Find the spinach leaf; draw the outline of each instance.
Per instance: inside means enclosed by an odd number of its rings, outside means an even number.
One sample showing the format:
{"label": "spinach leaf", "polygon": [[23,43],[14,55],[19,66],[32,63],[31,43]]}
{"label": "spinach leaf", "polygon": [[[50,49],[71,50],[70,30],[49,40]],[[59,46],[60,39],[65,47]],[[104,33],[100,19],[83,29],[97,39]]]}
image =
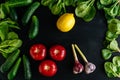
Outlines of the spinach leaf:
{"label": "spinach leaf", "polygon": [[21,47],[22,43],[23,42],[19,39],[14,39],[12,40],[6,40],[2,42],[1,41],[0,47],[0,51],[5,58],[7,58],[9,55],[11,53],[20,47]]}
{"label": "spinach leaf", "polygon": [[110,59],[110,58],[112,55],[112,51],[108,49],[102,49],[102,58],[103,56],[104,60],[106,60]]}
{"label": "spinach leaf", "polygon": [[51,8],[51,13],[55,15],[57,15],[61,12],[62,8],[62,4],[54,4]]}
{"label": "spinach leaf", "polygon": [[55,1],[56,0],[41,0],[41,4],[45,6],[49,6],[51,3]]}
{"label": "spinach leaf", "polygon": [[6,38],[8,31],[8,25],[7,27],[4,23],[3,25],[0,25],[0,35],[1,41],[4,41]]}
{"label": "spinach leaf", "polygon": [[17,33],[13,32],[9,32],[7,36],[8,41],[9,40],[14,39],[18,39],[19,38]]}
{"label": "spinach leaf", "polygon": [[112,62],[105,62],[104,67],[105,71],[107,75],[107,76],[111,78],[112,77],[120,77],[120,56],[115,56],[114,58],[113,56]]}
{"label": "spinach leaf", "polygon": [[86,1],[79,3],[75,10],[75,13],[77,17],[83,18],[83,20],[85,20],[87,22],[91,21],[94,17],[96,13],[96,10],[94,6],[93,7],[94,1],[95,0],[90,0]]}
{"label": "spinach leaf", "polygon": [[76,7],[75,12],[75,13],[77,17],[81,17],[82,18],[83,17],[89,12],[90,8],[89,6],[88,8],[89,1],[84,1],[86,2],[82,2]]}
{"label": "spinach leaf", "polygon": [[2,42],[1,41],[0,47],[1,49],[11,47],[18,47],[18,48],[22,45],[22,41],[19,39],[15,39],[11,40],[6,40]]}
{"label": "spinach leaf", "polygon": [[107,48],[113,50],[114,51],[116,51],[120,52],[118,45],[118,43],[115,39],[111,41]]}
{"label": "spinach leaf", "polygon": [[114,1],[112,0],[100,0],[100,3],[103,5],[109,5]]}
{"label": "spinach leaf", "polygon": [[73,5],[74,1],[75,0],[65,0],[63,1],[66,6],[68,6]]}
{"label": "spinach leaf", "polygon": [[6,17],[9,13],[10,11],[8,6],[3,3],[1,4],[0,5],[0,19],[2,19],[6,18]]}
{"label": "spinach leaf", "polygon": [[105,13],[114,18],[118,15],[119,9],[119,3],[117,2],[115,3],[110,7],[106,8],[106,7],[103,8],[105,12]]}
{"label": "spinach leaf", "polygon": [[117,68],[116,65],[115,65],[111,62],[105,62],[104,66],[105,70],[106,73],[108,77],[117,77],[119,75],[115,72],[117,72]]}
{"label": "spinach leaf", "polygon": [[112,60],[113,64],[114,64],[120,67],[120,56],[116,56],[115,57],[114,56]]}
{"label": "spinach leaf", "polygon": [[111,41],[114,39],[118,38],[118,34],[115,33],[108,30],[106,33],[106,40]]}
{"label": "spinach leaf", "polygon": [[97,8],[100,10],[104,8],[105,6],[101,4],[99,0],[97,2]]}
{"label": "spinach leaf", "polygon": [[89,12],[87,13],[89,14],[85,14],[87,15],[83,17],[83,20],[87,22],[91,21],[94,17],[96,13],[96,10],[94,6],[89,7],[91,8]]}
{"label": "spinach leaf", "polygon": [[119,34],[120,34],[120,21],[117,19],[111,19],[108,23],[108,30],[114,33]]}
{"label": "spinach leaf", "polygon": [[13,28],[20,29],[18,26],[18,24],[14,21],[10,20],[12,19],[6,18],[8,19],[5,19],[1,21],[0,22],[0,26],[5,25],[9,27],[9,28]]}
{"label": "spinach leaf", "polygon": [[0,48],[0,52],[4,53],[5,56],[5,53],[7,58],[7,54],[8,55],[13,52],[17,49],[19,48],[17,47],[7,47],[9,48],[1,49]]}

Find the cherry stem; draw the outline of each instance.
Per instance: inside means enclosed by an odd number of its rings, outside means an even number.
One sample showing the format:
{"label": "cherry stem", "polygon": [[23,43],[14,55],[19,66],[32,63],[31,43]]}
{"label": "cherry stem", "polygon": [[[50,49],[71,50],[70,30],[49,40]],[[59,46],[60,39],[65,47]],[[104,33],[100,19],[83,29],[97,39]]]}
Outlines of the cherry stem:
{"label": "cherry stem", "polygon": [[85,63],[88,63],[88,61],[85,56],[80,49],[76,44],[74,44],[75,48],[76,48],[83,59]]}

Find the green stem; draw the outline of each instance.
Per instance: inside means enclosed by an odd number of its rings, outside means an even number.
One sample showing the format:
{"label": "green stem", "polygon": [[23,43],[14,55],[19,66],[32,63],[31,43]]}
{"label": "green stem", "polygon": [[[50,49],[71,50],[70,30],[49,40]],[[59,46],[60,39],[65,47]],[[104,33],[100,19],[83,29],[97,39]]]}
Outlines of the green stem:
{"label": "green stem", "polygon": [[58,0],[57,5],[58,6],[60,4],[62,0]]}
{"label": "green stem", "polygon": [[72,43],[72,48],[73,54],[75,61],[78,61],[77,55],[75,49],[74,45]]}
{"label": "green stem", "polygon": [[85,56],[76,44],[74,44],[75,48],[76,48],[83,59],[85,63],[88,63],[88,61]]}
{"label": "green stem", "polygon": [[66,12],[65,4],[63,2],[62,4],[63,8],[65,14]]}

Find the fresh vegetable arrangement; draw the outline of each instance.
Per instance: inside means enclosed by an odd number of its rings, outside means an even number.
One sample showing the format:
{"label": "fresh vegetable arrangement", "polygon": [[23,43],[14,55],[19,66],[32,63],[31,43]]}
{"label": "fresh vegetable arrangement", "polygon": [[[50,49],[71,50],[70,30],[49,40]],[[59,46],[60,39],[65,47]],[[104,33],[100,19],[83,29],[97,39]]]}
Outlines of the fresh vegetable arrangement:
{"label": "fresh vegetable arrangement", "polygon": [[[112,56],[113,52],[115,54],[116,52],[120,52],[120,51],[117,39],[119,36],[120,32],[119,27],[120,29],[120,21],[118,17],[120,16],[119,11],[120,13],[120,1],[118,0],[98,0],[97,3],[97,7],[99,10],[103,10],[105,14],[105,17],[107,21],[108,26],[107,24],[107,29],[104,42],[104,47],[101,52],[102,52],[103,59],[105,60],[109,60]],[[116,66],[114,63],[109,62],[105,62],[104,67],[106,73],[108,77],[119,77],[119,68],[117,67]],[[120,61],[116,59],[118,59],[119,56],[115,56],[113,59],[113,60],[117,60],[118,62]]]}
{"label": "fresh vegetable arrangement", "polygon": [[[29,60],[25,54],[23,54],[23,59],[21,56],[21,52],[20,48],[22,45],[22,41],[19,37],[19,35],[13,30],[16,29],[21,30],[20,27],[21,26],[27,24],[28,24],[28,22],[35,11],[39,6],[40,4],[39,2],[35,2],[32,4],[31,5],[32,1],[33,0],[17,0],[19,1],[13,0],[9,0],[4,3],[1,3],[0,6],[0,52],[5,59],[6,57],[6,61],[0,66],[0,70],[3,74],[4,73],[8,72],[7,77],[10,80],[14,80],[14,79],[16,76],[21,63],[21,59],[23,61],[24,75],[26,76],[24,76],[26,80],[30,80],[32,75],[31,72],[30,64]],[[29,34],[29,38],[32,39],[36,37],[38,33],[39,32],[35,32],[39,30],[39,22],[37,18],[38,17],[34,15],[32,18],[31,28]],[[18,21],[17,23],[18,16],[15,10],[16,7],[21,7],[24,6],[31,6],[27,11],[23,17],[23,18],[24,19],[20,20],[26,24],[19,25]]]}
{"label": "fresh vegetable arrangement", "polygon": [[76,16],[81,18],[85,21],[88,22],[92,20],[95,16],[96,12],[96,10],[94,6],[95,0],[53,0],[55,1],[51,0],[41,0],[41,4],[44,6],[47,6],[50,10],[53,15],[60,15],[66,13],[67,13],[67,9],[66,8],[70,6],[74,7],[75,9],[75,14]]}
{"label": "fresh vegetable arrangement", "polygon": [[[30,22],[31,21],[30,27],[28,31],[28,38],[31,40],[35,38],[38,34],[39,30],[39,20],[37,16],[33,13],[39,8],[40,4],[40,2],[43,6],[47,6],[50,10],[53,15],[59,15],[59,17],[57,21],[56,22],[56,27],[62,32],[67,32],[74,28],[75,22],[75,16],[81,18],[86,22],[89,22],[94,19],[95,15],[96,15],[95,0],[42,0],[38,2],[39,1],[25,0],[6,0],[5,3],[1,3],[0,6],[0,52],[5,59],[6,57],[6,61],[0,66],[0,71],[3,73],[8,72],[7,76],[9,80],[13,80],[15,77],[22,61],[23,61],[24,75],[25,80],[29,80],[33,77],[32,76],[29,59],[26,54],[21,55],[21,51],[20,48],[22,45],[22,40],[20,39],[18,34],[13,29],[20,30],[20,26],[22,26],[26,27]],[[108,26],[107,29],[104,42],[104,47],[101,52],[102,52],[102,55],[103,59],[107,61],[106,63],[105,61],[104,68],[106,73],[108,77],[120,77],[120,56],[117,56],[113,57],[112,62],[108,62],[107,60],[111,59],[113,53],[120,52],[119,46],[117,40],[119,36],[120,32],[120,22],[119,18],[120,14],[120,1],[118,0],[98,0],[97,3],[97,8],[98,10],[102,10],[104,11]],[[45,45],[41,44],[35,44],[31,46],[30,51],[30,55],[33,60],[41,61],[41,62],[38,67],[39,72],[44,76],[49,77],[55,76],[58,70],[58,68],[54,60],[59,61],[61,61],[65,59],[66,55],[66,50],[64,46],[60,45],[56,45],[52,46],[49,50],[49,54],[52,60],[45,60],[47,55],[47,49]],[[93,63],[89,62],[88,61],[82,52],[78,47],[76,44],[72,44],[72,48],[75,62],[75,64],[73,68],[73,73],[76,74],[80,73],[85,70],[86,74],[89,74],[95,71],[96,67]],[[22,23],[20,24],[17,22],[19,17],[15,9],[15,8],[22,7],[28,6],[27,10],[24,14],[21,21]],[[85,63],[85,66],[78,61],[77,54],[75,51],[75,49],[79,52],[81,56]],[[67,10],[68,7],[74,7],[74,11],[75,15],[73,13],[69,13]]]}
{"label": "fresh vegetable arrangement", "polygon": [[111,78],[113,77],[117,77],[120,78],[120,56],[115,56],[114,58],[113,56],[112,62],[105,62],[105,64],[104,65],[107,76]]}

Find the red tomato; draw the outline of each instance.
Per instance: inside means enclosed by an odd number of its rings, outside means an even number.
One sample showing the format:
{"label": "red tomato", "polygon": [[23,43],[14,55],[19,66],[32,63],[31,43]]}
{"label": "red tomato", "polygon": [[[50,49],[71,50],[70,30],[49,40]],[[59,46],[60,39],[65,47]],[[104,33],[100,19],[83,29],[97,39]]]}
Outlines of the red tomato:
{"label": "red tomato", "polygon": [[57,71],[57,67],[56,63],[51,60],[46,60],[42,62],[41,62],[39,66],[39,72],[43,75],[49,77],[51,77],[55,75]]}
{"label": "red tomato", "polygon": [[42,44],[34,44],[30,49],[30,53],[31,57],[35,60],[43,60],[46,56],[46,47]]}
{"label": "red tomato", "polygon": [[54,45],[56,46],[52,46],[50,49],[50,55],[54,60],[61,61],[65,58],[66,54],[66,49],[61,45]]}

